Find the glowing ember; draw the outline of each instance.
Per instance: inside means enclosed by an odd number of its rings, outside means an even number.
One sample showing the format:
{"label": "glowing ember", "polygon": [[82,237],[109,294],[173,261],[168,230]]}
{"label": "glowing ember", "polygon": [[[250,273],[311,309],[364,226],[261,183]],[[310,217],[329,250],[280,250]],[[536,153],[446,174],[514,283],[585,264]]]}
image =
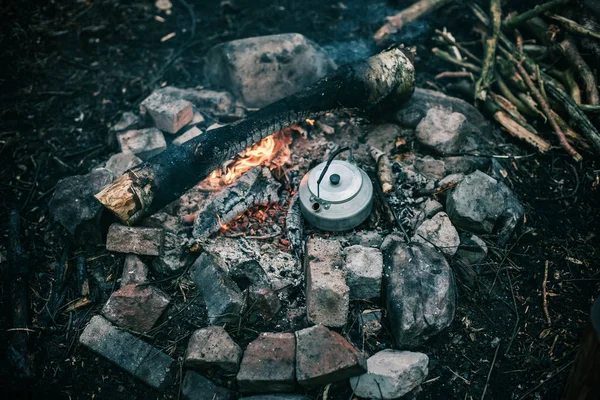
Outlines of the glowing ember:
{"label": "glowing ember", "polygon": [[290,157],[289,145],[292,141],[291,129],[284,129],[273,134],[267,137],[243,151],[238,158],[226,165],[223,170],[214,170],[204,182],[212,186],[216,186],[221,183],[230,184],[247,171],[256,166],[261,165],[267,166],[271,169],[275,169],[283,166]]}

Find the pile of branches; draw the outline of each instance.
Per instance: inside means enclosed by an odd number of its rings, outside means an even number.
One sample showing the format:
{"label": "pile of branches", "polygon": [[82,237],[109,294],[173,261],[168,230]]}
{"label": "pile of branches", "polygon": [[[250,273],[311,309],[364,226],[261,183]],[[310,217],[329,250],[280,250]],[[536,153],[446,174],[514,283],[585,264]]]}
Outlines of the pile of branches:
{"label": "pile of branches", "polygon": [[[578,40],[586,41],[600,49],[600,33],[556,13],[564,9],[566,15],[574,14],[574,6],[567,0],[553,0],[522,13],[502,13],[501,0],[490,0],[488,13],[476,4],[469,4],[477,22],[473,30],[481,38],[474,43],[482,49],[480,54],[465,42],[458,42],[450,32],[437,30],[435,39],[440,45],[432,50],[435,56],[454,65],[454,70],[440,73],[435,79],[467,79],[477,105],[489,111],[495,120],[511,135],[526,142],[542,153],[548,152],[556,142],[576,161],[582,160],[582,154],[600,155],[600,135],[594,124],[600,122],[600,98],[594,73],[578,49]],[[410,7],[430,11],[451,2],[445,0],[422,0]],[[539,132],[534,121],[549,125],[556,139],[545,136]],[[394,17],[403,21],[408,19],[402,16],[408,9]],[[396,20],[389,19],[388,26]]]}

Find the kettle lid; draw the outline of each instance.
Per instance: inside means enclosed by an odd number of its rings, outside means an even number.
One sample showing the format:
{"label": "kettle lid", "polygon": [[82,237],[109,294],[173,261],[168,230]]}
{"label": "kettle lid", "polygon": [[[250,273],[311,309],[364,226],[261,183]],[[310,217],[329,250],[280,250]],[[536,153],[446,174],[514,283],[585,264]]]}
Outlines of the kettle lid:
{"label": "kettle lid", "polygon": [[323,179],[318,186],[317,182],[320,176],[327,163],[323,162],[310,171],[307,184],[311,194],[327,202],[334,203],[342,203],[350,200],[356,196],[360,191],[363,184],[363,177],[358,167],[346,161],[338,160],[333,160],[327,170]]}

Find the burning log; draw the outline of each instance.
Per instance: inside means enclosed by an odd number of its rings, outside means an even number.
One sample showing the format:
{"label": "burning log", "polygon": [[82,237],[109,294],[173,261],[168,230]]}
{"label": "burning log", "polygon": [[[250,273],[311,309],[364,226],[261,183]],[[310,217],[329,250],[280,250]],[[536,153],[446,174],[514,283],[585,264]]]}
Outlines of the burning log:
{"label": "burning log", "polygon": [[370,153],[377,165],[377,174],[379,181],[381,185],[382,192],[386,194],[393,190],[393,176],[390,161],[386,154],[380,150],[374,147],[370,147]]}
{"label": "burning log", "polygon": [[193,235],[197,238],[205,238],[216,232],[229,222],[252,206],[279,201],[278,189],[280,188],[280,184],[276,182],[267,168],[255,167],[242,176],[236,181],[215,195],[204,204],[198,212],[194,225]]}
{"label": "burning log", "polygon": [[264,107],[247,118],[227,126],[212,130],[189,141],[180,146],[174,146],[131,170],[94,196],[126,225],[134,224],[144,216],[155,212],[179,197],[199,181],[205,178],[225,161],[242,150],[278,130],[324,113],[342,109],[370,109],[383,101],[389,102],[402,101],[410,96],[414,89],[414,66],[406,50],[395,45],[370,58],[340,67],[336,72],[322,79],[315,84],[297,93]]}

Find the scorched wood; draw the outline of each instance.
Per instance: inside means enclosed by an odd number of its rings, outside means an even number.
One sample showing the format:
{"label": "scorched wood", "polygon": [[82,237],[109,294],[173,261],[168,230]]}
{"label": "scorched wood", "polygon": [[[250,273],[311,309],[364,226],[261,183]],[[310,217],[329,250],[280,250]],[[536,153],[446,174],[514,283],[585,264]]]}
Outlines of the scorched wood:
{"label": "scorched wood", "polygon": [[409,98],[414,89],[414,66],[406,50],[396,46],[388,49],[372,57],[340,67],[336,72],[322,79],[315,84],[295,94],[264,107],[247,118],[227,126],[212,130],[189,141],[178,147],[173,146],[126,173],[96,195],[97,199],[127,225],[134,224],[144,216],[154,213],[176,199],[198,182],[206,177],[223,163],[237,153],[267,136],[283,128],[331,111],[343,109],[370,109],[382,102],[398,102]]}

